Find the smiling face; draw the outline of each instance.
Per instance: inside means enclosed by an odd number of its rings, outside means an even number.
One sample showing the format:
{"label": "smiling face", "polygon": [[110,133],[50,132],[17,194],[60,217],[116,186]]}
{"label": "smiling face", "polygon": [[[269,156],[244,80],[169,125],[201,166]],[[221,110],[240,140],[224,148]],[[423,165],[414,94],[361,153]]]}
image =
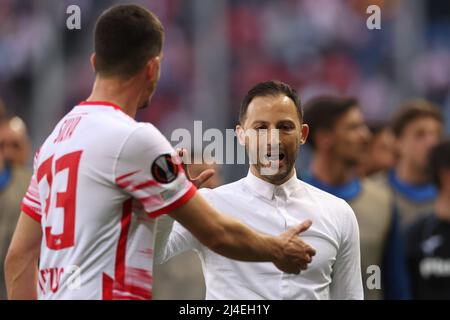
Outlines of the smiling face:
{"label": "smiling face", "polygon": [[[279,185],[288,180],[294,173],[294,167],[300,146],[305,142],[308,132],[308,126],[302,123],[293,100],[282,94],[277,95],[257,96],[249,103],[243,123],[237,126],[237,130],[240,143],[245,145],[247,153],[258,155],[255,163],[251,165],[251,170],[253,174],[262,179],[271,183]],[[265,171],[268,168],[273,168],[273,170]],[[252,136],[257,139],[251,139]],[[271,172],[267,175],[265,172]]]}

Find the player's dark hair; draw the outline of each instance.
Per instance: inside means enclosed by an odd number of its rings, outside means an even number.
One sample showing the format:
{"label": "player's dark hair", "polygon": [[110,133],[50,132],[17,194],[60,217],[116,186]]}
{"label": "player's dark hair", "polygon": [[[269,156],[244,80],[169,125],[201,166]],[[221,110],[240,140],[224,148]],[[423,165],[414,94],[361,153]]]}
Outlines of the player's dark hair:
{"label": "player's dark hair", "polygon": [[270,80],[272,81],[261,82],[257,84],[248,91],[241,104],[239,116],[239,125],[244,123],[248,107],[252,100],[257,97],[276,96],[280,95],[284,95],[290,98],[295,104],[300,122],[304,121],[303,120],[303,111],[301,105],[300,99],[297,94],[296,90],[287,84],[277,80]]}
{"label": "player's dark hair", "polygon": [[433,183],[439,187],[441,187],[440,175],[441,169],[446,169],[450,170],[450,140],[445,140],[434,147],[431,151],[429,156],[428,169]]}
{"label": "player's dark hair", "polygon": [[440,109],[436,106],[430,102],[425,100],[417,99],[406,102],[395,114],[391,123],[391,127],[394,134],[398,137],[402,134],[406,126],[412,122],[418,119],[423,118],[432,118],[441,123],[443,122],[443,118]]}
{"label": "player's dark hair", "polygon": [[304,121],[309,127],[309,136],[308,143],[315,149],[315,136],[318,130],[324,129],[328,130],[332,130],[339,119],[352,108],[358,108],[358,101],[354,98],[343,98],[328,96],[321,96],[308,101],[305,105]]}
{"label": "player's dark hair", "polygon": [[96,57],[96,72],[103,76],[119,76],[125,78],[133,76],[141,69],[145,66],[149,59],[160,54],[162,48],[164,32],[162,24],[159,20],[153,13],[146,9],[137,5],[118,5],[112,7],[101,14],[96,23],[94,41]]}

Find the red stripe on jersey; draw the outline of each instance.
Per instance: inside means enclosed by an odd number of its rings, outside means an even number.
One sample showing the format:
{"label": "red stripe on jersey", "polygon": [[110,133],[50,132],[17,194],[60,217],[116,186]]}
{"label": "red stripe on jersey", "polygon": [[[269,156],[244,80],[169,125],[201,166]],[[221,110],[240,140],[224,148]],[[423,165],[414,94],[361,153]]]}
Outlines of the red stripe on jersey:
{"label": "red stripe on jersey", "polygon": [[[27,192],[26,194],[30,197],[35,199],[35,200],[39,202],[39,194],[35,191],[32,189],[35,187],[33,183],[34,182],[31,182],[30,187]],[[36,187],[37,189],[37,184]]]}
{"label": "red stripe on jersey", "polygon": [[79,106],[105,106],[112,107],[117,110],[123,111],[123,109],[119,106],[113,103],[106,101],[83,101],[79,103]]}
{"label": "red stripe on jersey", "polygon": [[164,200],[160,194],[155,194],[145,197],[137,199],[139,200],[139,201],[142,205],[144,209],[147,208],[156,207],[164,204]]}
{"label": "red stripe on jersey", "polygon": [[180,198],[174,202],[167,206],[159,209],[155,211],[148,213],[147,213],[149,217],[154,218],[155,218],[163,214],[169,213],[170,212],[176,209],[185,203],[191,198],[193,197],[196,192],[197,188],[192,184],[188,191]]}
{"label": "red stripe on jersey", "polygon": [[122,189],[126,190],[131,184],[132,186],[132,181],[126,181],[122,182],[116,182],[117,186]]}
{"label": "red stripe on jersey", "polygon": [[128,173],[116,178],[115,182],[118,183],[120,183],[122,179],[123,180],[126,179],[126,178],[135,174],[139,172],[141,170],[139,170],[132,172]]}
{"label": "red stripe on jersey", "polygon": [[121,229],[116,254],[114,279],[110,277],[105,273],[102,274],[102,298],[105,300],[132,300],[141,299],[145,300],[152,299],[152,294],[151,290],[152,278],[150,272],[146,270],[134,268],[128,268],[133,278],[138,280],[139,283],[146,284],[150,287],[147,288],[130,284],[126,284],[125,273],[126,269],[126,251],[127,241],[132,215],[132,199],[128,199],[123,205],[121,221]]}
{"label": "red stripe on jersey", "polygon": [[21,210],[31,218],[36,221],[36,222],[41,223],[41,215],[36,212],[36,209],[34,209],[31,207],[23,203],[22,202],[21,209]]}
{"label": "red stripe on jersey", "polygon": [[115,272],[115,280],[121,287],[125,285],[125,268],[126,252],[127,238],[130,224],[132,215],[132,199],[129,199],[124,202],[122,211],[121,226],[121,230],[119,238],[119,241],[116,254],[116,262],[115,260],[116,265]]}
{"label": "red stripe on jersey", "polygon": [[115,267],[115,279],[113,279],[103,272],[102,281],[102,296],[103,300],[111,300],[116,298],[113,292],[115,288],[123,288],[125,285],[125,266],[126,252],[127,238],[132,215],[132,199],[129,199],[124,202],[122,209],[121,228],[118,244],[116,252]]}
{"label": "red stripe on jersey", "polygon": [[40,202],[32,198],[27,194],[25,195],[25,199],[27,199],[27,200],[40,206],[41,205]]}
{"label": "red stripe on jersey", "polygon": [[159,183],[153,180],[148,180],[148,181],[141,183],[137,185],[133,186],[133,191],[137,191],[138,190],[144,189],[151,186],[158,186],[159,184]]}
{"label": "red stripe on jersey", "polygon": [[108,274],[103,273],[102,278],[102,299],[105,300],[112,300],[113,298],[113,284],[114,282],[112,278],[107,275]]}

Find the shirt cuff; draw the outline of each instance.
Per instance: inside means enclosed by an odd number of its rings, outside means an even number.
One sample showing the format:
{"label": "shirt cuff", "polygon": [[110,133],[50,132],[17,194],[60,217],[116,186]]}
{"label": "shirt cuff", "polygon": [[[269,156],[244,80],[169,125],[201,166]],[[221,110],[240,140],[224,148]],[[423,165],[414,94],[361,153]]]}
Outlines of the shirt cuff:
{"label": "shirt cuff", "polygon": [[21,206],[21,210],[31,218],[36,221],[36,222],[41,223],[41,215],[36,212],[33,208],[25,204],[22,204]]}
{"label": "shirt cuff", "polygon": [[174,202],[165,207],[159,209],[155,211],[148,213],[147,213],[149,217],[154,218],[155,218],[161,215],[166,214],[178,208],[182,205],[186,203],[189,199],[193,197],[196,192],[197,189],[193,183],[190,188],[188,190],[184,195]]}

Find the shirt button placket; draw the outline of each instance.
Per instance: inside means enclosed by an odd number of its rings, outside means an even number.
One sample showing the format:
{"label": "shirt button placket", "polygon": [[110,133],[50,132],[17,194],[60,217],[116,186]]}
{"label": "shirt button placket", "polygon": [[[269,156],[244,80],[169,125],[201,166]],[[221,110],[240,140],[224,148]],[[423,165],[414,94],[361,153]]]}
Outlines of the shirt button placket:
{"label": "shirt button placket", "polygon": [[[284,224],[283,228],[286,232],[287,229],[287,222],[284,205],[285,201],[284,197],[283,190],[277,188],[276,187],[274,191],[275,199],[276,210],[283,220]],[[285,273],[281,273],[280,288],[280,299],[287,299],[289,296],[289,275]]]}

